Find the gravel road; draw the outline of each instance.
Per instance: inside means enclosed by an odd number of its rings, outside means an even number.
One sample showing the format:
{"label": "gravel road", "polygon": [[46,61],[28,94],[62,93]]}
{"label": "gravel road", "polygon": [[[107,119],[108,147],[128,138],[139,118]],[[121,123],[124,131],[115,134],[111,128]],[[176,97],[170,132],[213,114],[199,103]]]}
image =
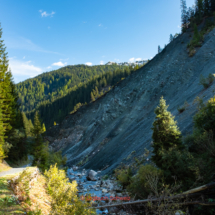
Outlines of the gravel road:
{"label": "gravel road", "polygon": [[1,172],[0,173],[0,177],[8,175],[10,175],[22,172],[25,168],[13,168],[7,171]]}

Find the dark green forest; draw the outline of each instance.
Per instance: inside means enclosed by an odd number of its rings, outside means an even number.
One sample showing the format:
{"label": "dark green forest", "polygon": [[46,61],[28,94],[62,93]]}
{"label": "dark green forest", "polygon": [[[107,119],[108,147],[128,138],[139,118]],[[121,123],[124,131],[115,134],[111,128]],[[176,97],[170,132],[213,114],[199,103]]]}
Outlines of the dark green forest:
{"label": "dark green forest", "polygon": [[16,85],[16,89],[18,93],[21,104],[21,111],[25,112],[34,110],[36,108],[45,101],[46,102],[52,102],[61,97],[64,96],[75,88],[79,86],[80,83],[86,83],[94,77],[103,74],[108,71],[113,71],[121,67],[116,64],[114,65],[109,65],[89,66],[83,65],[67,66],[50,72],[44,73],[36,77],[22,82]]}
{"label": "dark green forest", "polygon": [[[95,99],[102,96],[106,92],[110,90],[112,86],[116,85],[121,80],[129,75],[134,71],[135,71],[139,68],[138,66],[134,67],[130,66],[129,68],[124,66],[113,71],[103,72],[100,76],[95,76],[89,80],[84,82],[80,82],[65,93],[65,96],[63,93],[54,99],[50,101],[51,100],[45,100],[38,105],[36,109],[40,114],[42,122],[46,124],[44,125],[48,128],[54,124],[54,122],[60,123],[69,113],[76,111],[77,108],[84,104],[95,101]],[[36,110],[31,111],[26,113],[27,118],[33,120],[34,115]],[[68,80],[69,83],[72,82]],[[110,67],[113,68],[115,67]]]}

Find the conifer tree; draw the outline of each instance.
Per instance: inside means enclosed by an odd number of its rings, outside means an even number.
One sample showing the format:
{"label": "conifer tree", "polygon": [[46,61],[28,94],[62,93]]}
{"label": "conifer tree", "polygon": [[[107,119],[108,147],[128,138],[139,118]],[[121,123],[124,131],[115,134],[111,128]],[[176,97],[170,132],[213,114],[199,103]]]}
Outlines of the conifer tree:
{"label": "conifer tree", "polygon": [[91,92],[91,101],[95,101],[95,98],[93,92]]}
{"label": "conifer tree", "polygon": [[48,162],[48,155],[47,146],[44,144],[43,139],[41,135],[43,131],[41,126],[41,122],[40,120],[38,111],[36,111],[34,119],[34,127],[31,132],[34,137],[34,142],[32,146],[32,153],[34,157],[33,164],[32,163],[33,167],[35,165],[42,169],[43,171],[47,168]]}
{"label": "conifer tree", "polygon": [[159,44],[158,49],[158,55],[162,50],[160,46]]}
{"label": "conifer tree", "polygon": [[210,4],[210,0],[205,0],[204,3],[204,14],[206,15],[210,14],[210,9],[211,11]]}
{"label": "conifer tree", "polygon": [[215,0],[209,0],[211,1],[210,5],[211,3],[211,9],[214,13],[215,9]]}
{"label": "conifer tree", "polygon": [[174,116],[168,111],[167,110],[168,106],[166,105],[166,101],[161,97],[159,105],[155,110],[156,117],[153,126],[152,131],[153,129],[153,136],[152,134],[153,143],[152,148],[153,146],[153,154],[152,159],[155,164],[159,167],[163,166],[162,165],[162,160],[161,151],[163,150],[167,150],[171,147],[177,147],[182,148],[181,133],[178,128],[175,121],[174,120]]}
{"label": "conifer tree", "polygon": [[46,132],[46,128],[44,123],[43,122],[42,129],[43,133]]}
{"label": "conifer tree", "polygon": [[1,106],[1,102],[0,105],[0,164],[1,162],[4,157],[4,152],[3,148],[4,144],[4,134],[5,128],[4,130],[3,120]]}
{"label": "conifer tree", "polygon": [[174,38],[172,34],[170,34],[170,37],[169,42],[171,43],[172,42]]}
{"label": "conifer tree", "polygon": [[181,0],[181,14],[182,28],[182,32],[185,32],[187,27],[188,19],[187,8],[186,4],[186,0]]}
{"label": "conifer tree", "polygon": [[204,12],[204,9],[203,0],[197,0],[196,4],[196,8],[197,12],[200,17],[201,19]]}
{"label": "conifer tree", "polygon": [[33,128],[31,128],[28,120],[24,112],[22,112],[22,114],[24,126],[26,136],[30,136],[31,134],[31,129]]}

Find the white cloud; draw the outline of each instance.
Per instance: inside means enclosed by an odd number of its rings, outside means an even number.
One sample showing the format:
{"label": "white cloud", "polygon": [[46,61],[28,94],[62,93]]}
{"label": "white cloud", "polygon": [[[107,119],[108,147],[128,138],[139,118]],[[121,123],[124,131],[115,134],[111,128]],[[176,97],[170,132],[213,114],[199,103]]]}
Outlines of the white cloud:
{"label": "white cloud", "polygon": [[49,29],[52,27],[48,26],[48,30]]}
{"label": "white cloud", "polygon": [[119,59],[115,59],[117,58],[113,59],[117,62],[119,62]]}
{"label": "white cloud", "polygon": [[62,67],[68,64],[67,63],[67,62],[64,63],[60,61],[58,62],[56,62],[51,65],[54,66]]}
{"label": "white cloud", "polygon": [[53,11],[50,13],[45,12],[47,11],[40,10],[39,11],[41,15],[41,17],[49,17],[47,16],[54,17],[52,16],[56,13]]}
{"label": "white cloud", "polygon": [[104,25],[100,24],[97,26],[101,27]]}
{"label": "white cloud", "polygon": [[25,56],[22,58],[25,59]]}
{"label": "white cloud", "polygon": [[51,69],[53,67],[49,66],[48,65],[47,69]]}
{"label": "white cloud", "polygon": [[32,61],[22,61],[11,58],[10,60],[9,58],[9,68],[10,68],[13,75],[16,76],[29,76],[29,77],[38,75],[44,71],[39,67],[35,66],[30,62]]}
{"label": "white cloud", "polygon": [[100,61],[100,65],[104,65],[104,61]]}
{"label": "white cloud", "polygon": [[92,66],[92,63],[90,62],[86,62],[85,65],[90,66]]}
{"label": "white cloud", "polygon": [[137,58],[134,60],[139,61],[143,60],[141,59],[143,58]]}
{"label": "white cloud", "polygon": [[135,60],[134,56],[133,58],[131,58],[130,57],[129,62],[134,62]]}

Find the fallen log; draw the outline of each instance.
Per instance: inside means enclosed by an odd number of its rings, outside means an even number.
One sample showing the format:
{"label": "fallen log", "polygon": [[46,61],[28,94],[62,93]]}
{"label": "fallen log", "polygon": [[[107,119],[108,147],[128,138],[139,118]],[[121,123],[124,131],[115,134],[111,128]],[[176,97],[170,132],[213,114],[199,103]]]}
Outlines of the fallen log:
{"label": "fallen log", "polygon": [[[190,197],[192,197],[197,196],[202,194],[198,192],[215,187],[215,182],[213,182],[208,184],[207,184],[197,188],[184,192],[181,194],[171,197],[164,198],[163,200],[176,199]],[[146,203],[150,201],[151,202],[155,202],[161,200],[160,198],[155,198],[153,199],[138,200],[136,201],[128,202],[116,204],[108,205],[93,207],[96,209],[106,208],[113,207],[120,207],[128,205],[142,204]],[[190,202],[178,203],[176,204],[184,205],[199,204],[207,206],[214,205],[215,205],[215,203],[211,203],[198,201],[192,201]]]}

